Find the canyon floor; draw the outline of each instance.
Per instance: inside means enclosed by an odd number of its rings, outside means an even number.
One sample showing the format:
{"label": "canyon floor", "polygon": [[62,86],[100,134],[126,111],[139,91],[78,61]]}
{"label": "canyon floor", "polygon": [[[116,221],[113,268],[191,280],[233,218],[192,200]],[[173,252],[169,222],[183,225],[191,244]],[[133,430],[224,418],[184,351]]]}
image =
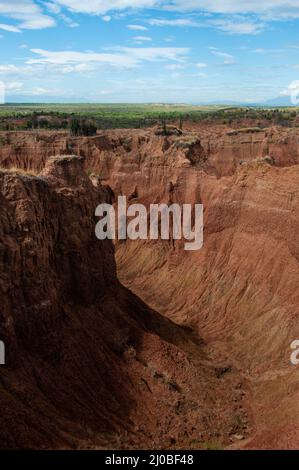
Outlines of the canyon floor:
{"label": "canyon floor", "polygon": [[[222,125],[190,125],[180,133],[174,128],[166,137],[157,129],[104,131],[93,137],[71,137],[65,132],[0,132],[0,290],[1,296],[0,333],[7,350],[7,365],[1,368],[1,448],[79,448],[244,449],[294,449],[299,447],[299,369],[290,363],[291,343],[299,337],[299,243],[299,129],[282,127],[231,129]],[[182,242],[173,240],[109,242],[97,240],[94,234],[96,206],[101,202],[113,202],[118,195],[126,195],[131,203],[201,203],[204,207],[204,246],[199,252],[185,252]]]}

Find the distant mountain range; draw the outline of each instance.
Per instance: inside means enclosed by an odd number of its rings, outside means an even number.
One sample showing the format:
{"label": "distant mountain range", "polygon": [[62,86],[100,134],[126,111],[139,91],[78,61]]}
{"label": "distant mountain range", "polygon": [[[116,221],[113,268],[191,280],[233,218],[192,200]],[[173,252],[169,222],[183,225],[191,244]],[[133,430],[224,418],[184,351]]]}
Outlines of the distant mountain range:
{"label": "distant mountain range", "polygon": [[272,99],[269,100],[261,104],[268,106],[289,106],[287,107],[296,106],[291,102],[290,97],[286,96],[282,96]]}

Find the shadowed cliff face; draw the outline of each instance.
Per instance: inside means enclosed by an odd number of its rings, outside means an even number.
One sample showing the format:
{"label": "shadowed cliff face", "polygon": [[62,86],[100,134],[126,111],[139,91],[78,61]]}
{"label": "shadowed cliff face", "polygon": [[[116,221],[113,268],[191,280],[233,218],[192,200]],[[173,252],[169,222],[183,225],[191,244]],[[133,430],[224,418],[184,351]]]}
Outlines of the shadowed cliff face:
{"label": "shadowed cliff face", "polygon": [[83,170],[83,159],[71,156],[50,158],[39,177],[17,172],[0,171],[0,285],[1,301],[0,334],[6,346],[6,365],[1,367],[0,389],[1,397],[1,448],[70,448],[199,447],[212,440],[226,444],[231,443],[231,435],[243,427],[246,434],[250,426],[250,412],[246,404],[235,405],[248,385],[236,369],[222,374],[223,361],[211,362],[200,340],[187,329],[177,326],[154,311],[117,281],[113,246],[110,241],[99,242],[94,235],[94,209],[106,196],[105,188],[93,186]]}
{"label": "shadowed cliff face", "polygon": [[[298,307],[299,255],[298,248],[299,210],[298,187],[298,130],[274,128],[259,132],[228,132],[222,128],[207,128],[180,136],[159,137],[152,131],[113,131],[94,138],[68,140],[64,135],[40,137],[37,143],[32,143],[33,135],[27,137],[28,149],[22,143],[25,134],[9,134],[12,141],[0,150],[2,164],[41,169],[49,154],[71,144],[78,154],[86,155],[85,168],[99,174],[92,179],[110,185],[116,195],[125,194],[134,202],[147,204],[161,202],[204,203],[204,246],[200,252],[186,253],[180,242],[128,242],[115,245],[118,275],[121,281],[149,306],[141,309],[153,308],[150,315],[139,315],[139,299],[134,298],[134,319],[155,318],[154,325],[160,325],[156,311],[178,324],[186,326],[202,341],[201,346],[194,346],[194,340],[184,338],[171,322],[160,328],[155,340],[161,345],[165,339],[199,361],[200,374],[205,374],[200,396],[207,396],[200,405],[175,405],[174,409],[187,409],[196,421],[199,415],[204,429],[210,429],[210,393],[219,393],[216,439],[226,445],[234,441],[232,434],[241,434],[245,438],[238,446],[253,448],[297,448],[299,444],[298,427],[299,370],[290,364],[290,343],[299,337]],[[221,377],[215,384],[201,361],[204,356],[208,370],[213,363]],[[174,371],[173,360],[177,357],[175,370],[181,370],[183,362],[180,356],[169,354],[167,367]],[[185,362],[185,383],[192,380],[195,369]],[[146,390],[154,401],[153,384],[166,384],[154,378]],[[164,436],[170,436],[158,419],[155,423]],[[161,331],[175,331],[174,338],[161,337]],[[233,380],[240,380],[238,395],[230,395],[236,385]],[[104,198],[110,192],[100,184],[99,190]],[[138,342],[147,350],[149,343],[142,340]],[[185,421],[178,412],[176,423]],[[120,318],[124,318],[123,307],[119,307]],[[141,405],[137,396],[135,410]],[[208,414],[209,418],[202,418],[201,411]],[[21,151],[14,152],[18,141]],[[139,327],[143,338],[145,326]],[[194,425],[187,424],[187,434]],[[223,369],[232,371],[222,375]],[[158,412],[163,416],[163,406]]]}

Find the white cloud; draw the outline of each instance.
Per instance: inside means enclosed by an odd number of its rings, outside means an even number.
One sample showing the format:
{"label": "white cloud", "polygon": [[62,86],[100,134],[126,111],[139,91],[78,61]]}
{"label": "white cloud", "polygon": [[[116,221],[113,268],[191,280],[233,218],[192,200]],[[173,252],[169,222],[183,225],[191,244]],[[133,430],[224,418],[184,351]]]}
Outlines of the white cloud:
{"label": "white cloud", "polygon": [[39,96],[43,95],[54,96],[58,95],[62,92],[60,90],[54,89],[49,89],[41,87],[37,87],[33,89],[28,91],[28,90],[24,92],[25,95],[32,96]]}
{"label": "white cloud", "polygon": [[185,67],[181,64],[169,64],[164,67],[168,70],[169,70],[173,71],[182,69]]}
{"label": "white cloud", "polygon": [[142,43],[143,42],[148,42],[152,41],[152,38],[148,36],[135,36],[133,39],[138,42]]}
{"label": "white cloud", "polygon": [[252,51],[253,53],[262,54],[266,52],[266,49],[260,48],[256,48],[258,49],[255,49]]}
{"label": "white cloud", "polygon": [[[266,27],[268,21],[282,19],[299,18],[299,0],[181,0],[43,0],[0,0],[0,15],[16,21],[15,31],[22,29],[41,29],[55,26],[55,19],[50,15],[55,15],[71,27],[79,26],[76,22],[69,18],[62,12],[62,8],[66,8],[71,12],[102,16],[103,21],[110,21],[112,12],[115,15],[125,14],[128,10],[154,8],[158,11],[167,11],[181,13],[196,13],[201,14],[202,20],[198,21],[194,19],[185,17],[172,19],[152,19],[147,22],[154,26],[200,27],[209,26],[216,28],[228,34],[253,35],[262,32]],[[128,25],[128,29],[146,30],[146,26],[134,25]],[[215,19],[208,18],[210,14],[223,15]],[[254,14],[256,19],[251,19]]]}
{"label": "white cloud", "polygon": [[22,15],[14,15],[14,18],[18,20],[22,20],[22,22],[18,25],[22,29],[41,29],[50,28],[55,25],[55,21],[51,18],[49,16],[43,15],[36,15],[32,16]]}
{"label": "white cloud", "polygon": [[5,84],[5,90],[7,93],[7,95],[13,95],[11,96],[18,95],[32,97],[46,96],[51,97],[64,97],[70,94],[63,91],[65,90],[47,88],[43,87],[25,88],[23,83],[16,83],[9,85]]}
{"label": "white cloud", "polygon": [[22,15],[19,16],[15,15],[14,18],[23,21],[18,26],[22,29],[43,29],[55,26],[55,22],[51,17],[44,15],[36,15],[28,17],[26,15],[22,16]]}
{"label": "white cloud", "polygon": [[19,32],[20,29],[41,29],[51,27],[55,25],[55,22],[53,18],[49,16],[44,14],[40,6],[32,0],[0,0],[0,15],[17,21],[18,24],[15,27],[15,32]]}
{"label": "white cloud", "polygon": [[171,20],[165,19],[151,19],[147,22],[151,25],[154,26],[164,27],[163,26],[184,27],[199,27],[204,25],[202,24],[189,19],[180,18],[178,19],[169,19]]}
{"label": "white cloud", "polygon": [[172,2],[162,2],[168,4],[168,9],[183,11],[198,11],[203,10],[211,13],[234,14],[255,14],[267,17],[273,19],[279,17],[291,18],[299,16],[299,7],[298,0],[236,0],[175,0]]}
{"label": "white cloud", "polygon": [[117,10],[124,10],[130,8],[150,8],[157,5],[159,3],[158,0],[55,0],[58,4],[68,8],[72,11],[76,12],[92,14],[99,15],[103,15],[109,12]]}
{"label": "white cloud", "polygon": [[173,61],[184,62],[186,55],[190,49],[188,48],[163,47],[131,48],[121,47],[116,49],[125,53],[139,61],[173,60]]}
{"label": "white cloud", "polygon": [[197,62],[196,67],[201,68],[206,68],[207,66],[207,64],[205,63],[198,63]]}
{"label": "white cloud", "polygon": [[298,0],[203,0],[83,0],[55,0],[56,3],[76,12],[95,14],[104,14],[110,11],[125,10],[131,8],[149,8],[154,7],[168,10],[185,12],[186,11],[203,12],[229,14],[256,14],[267,17],[270,19],[281,17],[288,18],[299,17],[299,7]]}
{"label": "white cloud", "polygon": [[74,21],[66,15],[62,13],[61,13],[58,15],[61,20],[68,26],[72,28],[78,27],[79,25],[80,24]]}
{"label": "white cloud", "polygon": [[52,2],[44,2],[45,7],[52,13],[55,14],[59,14],[61,11],[61,7],[58,5]]}
{"label": "white cloud", "polygon": [[0,76],[9,77],[13,79],[21,77],[31,77],[36,74],[36,69],[33,67],[29,65],[23,66],[17,66],[13,64],[8,64],[4,65],[0,65]]}
{"label": "white cloud", "polygon": [[12,25],[2,24],[0,24],[0,29],[5,31],[19,33],[22,31],[20,29]]}
{"label": "white cloud", "polygon": [[249,22],[242,19],[236,20],[218,19],[220,20],[215,20],[209,21],[209,24],[214,26],[221,31],[230,34],[251,35],[255,35],[260,33],[265,30],[266,26],[264,22]]}
{"label": "white cloud", "polygon": [[14,81],[17,79],[25,80],[29,82],[33,79],[39,79],[43,80],[50,78],[61,78],[61,75],[73,74],[76,73],[84,75],[97,70],[97,65],[94,63],[78,63],[66,64],[40,63],[22,66],[17,66],[13,64],[0,65],[0,77],[6,80]]}
{"label": "white cloud", "polygon": [[223,63],[226,65],[231,65],[235,63],[235,57],[230,54],[220,51],[215,48],[210,48],[212,54],[223,59]]}
{"label": "white cloud", "polygon": [[274,49],[274,48],[272,49],[258,48],[253,50],[250,52],[257,54],[282,54],[286,51],[283,49],[278,49],[280,48]]}
{"label": "white cloud", "polygon": [[4,74],[15,73],[18,69],[15,65],[9,64],[11,65],[0,65],[0,74]]}
{"label": "white cloud", "polygon": [[128,24],[130,25],[127,25],[127,28],[131,30],[141,31],[145,31],[149,29],[148,28],[144,26],[132,24]]}
{"label": "white cloud", "polygon": [[263,22],[258,22],[248,21],[243,17],[237,16],[234,20],[225,18],[215,20],[207,19],[204,23],[202,20],[201,22],[186,18],[168,19],[151,19],[147,22],[152,26],[167,27],[195,27],[195,28],[212,26],[226,33],[231,34],[248,34],[246,35],[258,34],[266,28],[266,24]]}
{"label": "white cloud", "polygon": [[21,82],[7,82],[9,83],[5,83],[5,89],[8,91],[17,91],[22,89],[24,84]]}
{"label": "white cloud", "polygon": [[94,52],[60,51],[49,51],[41,49],[31,49],[31,52],[39,57],[26,61],[29,66],[40,64],[74,66],[80,64],[91,64],[124,68],[133,68],[145,61],[156,61],[163,60],[178,61],[183,61],[189,50],[188,48],[162,48],[148,47],[136,48],[130,47],[116,47],[107,52],[94,53]]}
{"label": "white cloud", "polygon": [[40,57],[28,60],[27,63],[31,65],[34,64],[53,64],[58,65],[90,63],[95,63],[117,67],[134,67],[138,65],[138,61],[133,57],[129,56],[128,54],[106,53],[93,53],[70,51],[55,51],[55,52],[39,49],[31,49],[32,52]]}

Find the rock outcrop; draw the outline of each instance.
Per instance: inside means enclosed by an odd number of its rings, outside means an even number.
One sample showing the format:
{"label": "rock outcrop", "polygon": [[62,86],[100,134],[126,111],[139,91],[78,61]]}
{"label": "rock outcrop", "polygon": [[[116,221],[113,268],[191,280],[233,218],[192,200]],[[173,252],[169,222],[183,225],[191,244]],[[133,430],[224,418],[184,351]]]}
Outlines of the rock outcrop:
{"label": "rock outcrop", "polygon": [[215,125],[195,128],[186,131],[181,135],[156,135],[155,129],[141,130],[118,130],[104,131],[93,137],[71,137],[68,133],[60,132],[0,132],[0,166],[7,168],[14,167],[30,170],[41,171],[48,157],[61,154],[80,155],[86,158],[85,167],[87,171],[94,171],[99,173],[103,179],[111,177],[111,174],[121,173],[126,174],[128,169],[132,172],[140,172],[145,164],[173,167],[185,166],[203,170],[207,173],[219,177],[232,175],[240,164],[259,158],[271,157],[275,166],[283,167],[298,164],[299,156],[298,150],[299,134],[298,128],[291,128],[272,127],[265,129],[246,128],[233,131],[224,126]]}

